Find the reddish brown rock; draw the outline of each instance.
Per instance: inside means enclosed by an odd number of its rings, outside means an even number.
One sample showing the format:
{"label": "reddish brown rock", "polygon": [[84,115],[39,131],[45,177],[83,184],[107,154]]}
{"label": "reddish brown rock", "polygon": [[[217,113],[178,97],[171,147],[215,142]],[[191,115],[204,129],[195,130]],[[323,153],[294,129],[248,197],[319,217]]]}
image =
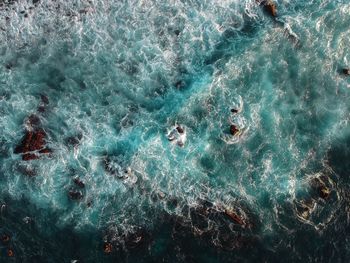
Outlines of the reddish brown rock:
{"label": "reddish brown rock", "polygon": [[15,148],[14,153],[19,154],[23,154],[22,159],[26,161],[40,158],[40,154],[47,154],[52,152],[52,150],[46,147],[45,148],[46,140],[46,134],[44,130],[40,128],[39,128],[32,131],[27,130],[20,144]]}
{"label": "reddish brown rock", "polygon": [[231,135],[236,135],[239,131],[239,130],[236,125],[232,124],[230,127],[230,131]]}
{"label": "reddish brown rock", "polygon": [[32,160],[39,159],[39,155],[35,154],[27,153],[22,155],[22,160],[27,161]]}
{"label": "reddish brown rock", "polygon": [[8,249],[7,250],[7,256],[10,257],[14,257],[14,251],[10,248]]}
{"label": "reddish brown rock", "polygon": [[276,17],[277,15],[277,7],[275,3],[271,0],[256,0],[256,2],[260,5],[262,5],[264,9],[267,13],[273,17]]}
{"label": "reddish brown rock", "polygon": [[108,243],[104,243],[103,249],[104,253],[109,254],[112,252],[112,247],[113,249],[112,244]]}
{"label": "reddish brown rock", "polygon": [[233,221],[238,224],[244,226],[245,224],[245,223],[241,217],[234,212],[229,210],[225,210],[225,214]]}
{"label": "reddish brown rock", "polygon": [[271,16],[276,17],[277,15],[277,9],[276,4],[271,1],[268,1],[265,5],[265,9]]}

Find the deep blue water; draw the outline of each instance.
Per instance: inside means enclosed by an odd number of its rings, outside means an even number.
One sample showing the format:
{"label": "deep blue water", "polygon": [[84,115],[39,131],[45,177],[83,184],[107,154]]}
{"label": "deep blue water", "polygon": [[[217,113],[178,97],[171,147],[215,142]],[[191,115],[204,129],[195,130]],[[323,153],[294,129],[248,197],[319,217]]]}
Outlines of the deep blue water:
{"label": "deep blue water", "polygon": [[277,16],[272,18],[267,8],[252,0],[74,0],[70,1],[56,0],[0,0],[0,262],[303,262],[350,262],[350,112],[350,78],[341,70],[350,66],[350,3],[346,0],[276,0]]}

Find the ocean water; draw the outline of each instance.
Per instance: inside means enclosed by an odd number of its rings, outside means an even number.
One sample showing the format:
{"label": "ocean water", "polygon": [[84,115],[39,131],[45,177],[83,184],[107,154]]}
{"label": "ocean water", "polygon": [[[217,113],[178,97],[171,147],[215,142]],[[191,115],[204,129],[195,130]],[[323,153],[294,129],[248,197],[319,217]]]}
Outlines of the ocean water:
{"label": "ocean water", "polygon": [[[276,0],[277,16],[273,18],[266,9],[254,0],[67,0],[1,0],[0,7],[0,262],[282,262],[348,262],[350,258],[350,134],[349,121],[350,78],[341,72],[343,68],[350,67],[350,3],[346,0]],[[39,127],[45,134],[45,146],[51,153],[36,153],[37,159],[24,160],[26,155],[17,151],[19,145],[26,145],[25,136]],[[235,125],[239,131],[234,135],[230,134],[230,125]]]}

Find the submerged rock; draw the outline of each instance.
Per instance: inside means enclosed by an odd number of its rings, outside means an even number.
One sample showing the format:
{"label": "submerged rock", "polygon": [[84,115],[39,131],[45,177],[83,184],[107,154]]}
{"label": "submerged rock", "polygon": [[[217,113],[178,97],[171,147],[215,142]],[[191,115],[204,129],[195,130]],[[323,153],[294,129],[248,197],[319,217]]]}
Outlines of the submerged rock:
{"label": "submerged rock", "polygon": [[38,112],[42,113],[46,111],[47,106],[49,103],[49,98],[45,95],[41,94],[40,97],[40,102],[38,108]]}
{"label": "submerged rock", "polygon": [[69,197],[73,200],[81,200],[83,198],[83,194],[79,191],[72,190],[68,192]]}
{"label": "submerged rock", "polygon": [[37,109],[37,111],[41,113],[45,112],[48,104],[49,104],[49,100],[47,96],[42,94],[41,93],[40,98],[41,100]]}
{"label": "submerged rock", "polygon": [[46,105],[50,104],[49,103],[49,100],[47,96],[43,94],[40,95],[41,101],[42,103]]}
{"label": "submerged rock", "polygon": [[10,236],[6,234],[3,234],[1,237],[1,241],[3,244],[7,244],[10,240]]}
{"label": "submerged rock", "polygon": [[66,144],[71,146],[75,147],[79,145],[82,139],[83,135],[80,133],[75,136],[71,136],[66,138],[65,141]]}
{"label": "submerged rock", "polygon": [[79,179],[80,178],[75,178],[73,181],[75,184],[81,188],[84,188],[85,186],[84,182]]}
{"label": "submerged rock", "polygon": [[29,166],[24,166],[20,165],[19,167],[18,165],[18,171],[24,175],[31,177],[35,176],[37,174],[35,169],[33,167]]}

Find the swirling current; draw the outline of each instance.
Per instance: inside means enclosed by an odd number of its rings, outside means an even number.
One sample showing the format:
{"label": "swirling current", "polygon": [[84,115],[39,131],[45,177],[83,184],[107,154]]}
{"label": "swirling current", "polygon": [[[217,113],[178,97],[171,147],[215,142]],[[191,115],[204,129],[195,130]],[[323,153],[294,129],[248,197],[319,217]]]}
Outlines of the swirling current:
{"label": "swirling current", "polygon": [[0,262],[317,262],[350,262],[350,130],[349,126],[350,90],[350,4],[348,0],[88,0],[0,0]]}

